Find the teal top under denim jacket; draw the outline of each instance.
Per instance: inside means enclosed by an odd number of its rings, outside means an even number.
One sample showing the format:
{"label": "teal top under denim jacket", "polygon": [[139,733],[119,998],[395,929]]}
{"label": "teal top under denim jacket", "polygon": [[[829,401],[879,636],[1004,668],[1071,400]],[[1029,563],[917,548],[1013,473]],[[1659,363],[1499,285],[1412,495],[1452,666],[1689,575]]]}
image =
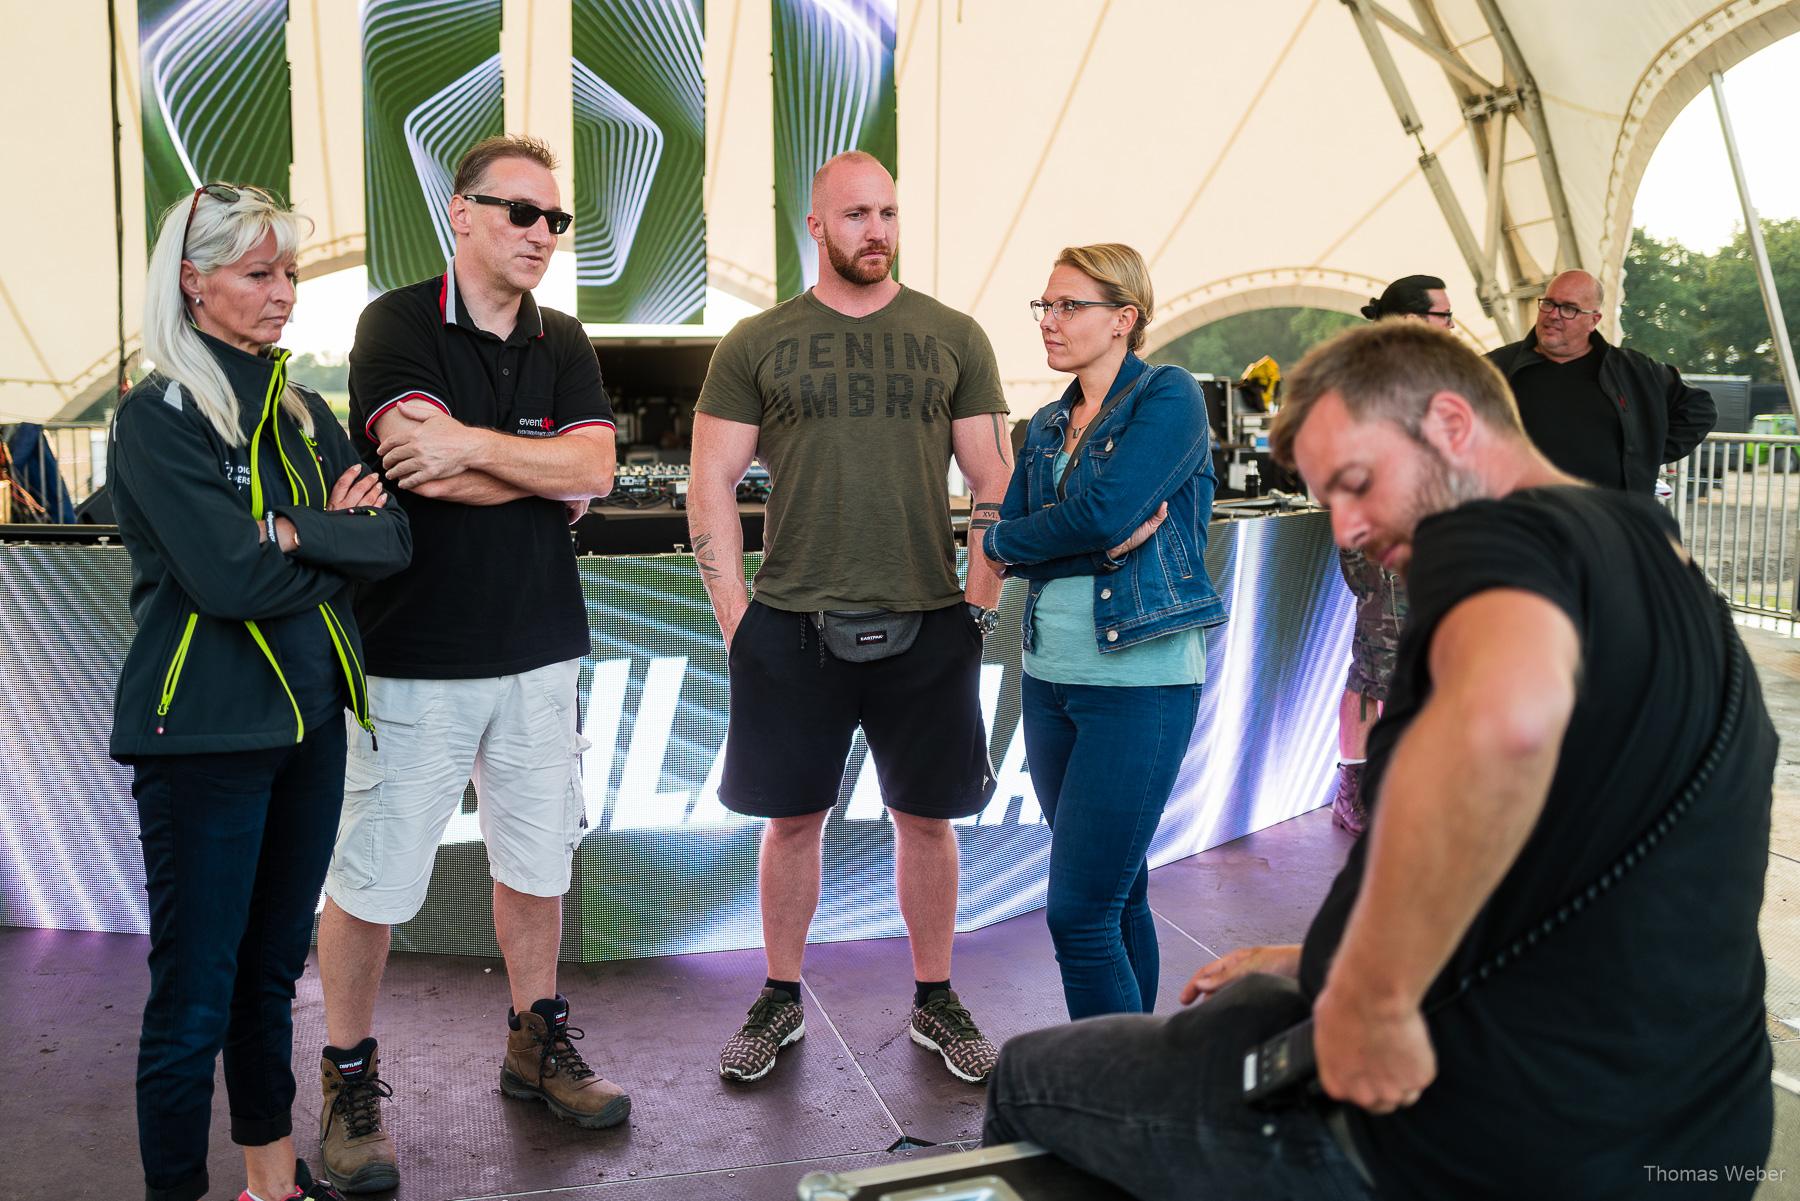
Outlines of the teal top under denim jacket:
{"label": "teal top under denim jacket", "polygon": [[[986,530],[983,545],[989,555],[1031,582],[1024,617],[1024,646],[1034,647],[1034,611],[1045,581],[1073,576],[1093,577],[1095,647],[1104,654],[1180,630],[1216,625],[1226,620],[1225,608],[1206,571],[1204,556],[1216,484],[1205,405],[1198,385],[1187,371],[1170,365],[1152,367],[1128,353],[1101,408],[1075,446],[1067,470],[1058,476],[1056,461],[1071,412],[1080,395],[1079,381],[1032,417],[1002,506],[1001,519]],[[1115,562],[1104,553],[1125,540],[1167,500],[1169,515],[1150,539]]]}

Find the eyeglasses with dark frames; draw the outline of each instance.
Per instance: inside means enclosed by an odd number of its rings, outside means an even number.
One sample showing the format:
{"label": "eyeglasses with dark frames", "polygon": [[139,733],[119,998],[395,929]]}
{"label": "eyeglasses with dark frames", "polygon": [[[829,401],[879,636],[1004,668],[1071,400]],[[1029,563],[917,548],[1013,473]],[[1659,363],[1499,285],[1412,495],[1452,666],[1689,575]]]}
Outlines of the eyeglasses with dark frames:
{"label": "eyeglasses with dark frames", "polygon": [[1441,319],[1444,323],[1446,328],[1454,328],[1455,324],[1452,310],[1427,310],[1422,313],[1423,317]]}
{"label": "eyeglasses with dark frames", "polygon": [[1091,300],[1059,299],[1052,301],[1039,299],[1028,302],[1035,322],[1041,322],[1047,314],[1053,313],[1059,321],[1067,321],[1084,309],[1097,307],[1116,308],[1126,307],[1126,303]]}
{"label": "eyeglasses with dark frames", "polygon": [[527,202],[480,194],[462,194],[462,198],[478,204],[507,207],[510,222],[515,226],[528,229],[535,225],[539,219],[545,220],[549,232],[554,235],[561,235],[567,231],[573,220],[572,214],[559,210],[543,209]]}
{"label": "eyeglasses with dark frames", "polygon": [[1555,312],[1565,320],[1572,320],[1579,316],[1586,315],[1599,315],[1600,310],[1590,310],[1584,309],[1573,303],[1567,302],[1558,302],[1547,298],[1539,298],[1537,303],[1540,312],[1546,313]]}

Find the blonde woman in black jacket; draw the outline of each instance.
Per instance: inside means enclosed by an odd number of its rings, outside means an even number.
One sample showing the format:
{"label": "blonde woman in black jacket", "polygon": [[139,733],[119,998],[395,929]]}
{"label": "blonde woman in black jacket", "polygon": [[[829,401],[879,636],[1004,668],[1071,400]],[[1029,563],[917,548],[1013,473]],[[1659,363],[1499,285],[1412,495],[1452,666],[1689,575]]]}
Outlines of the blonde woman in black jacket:
{"label": "blonde woman in black jacket", "polygon": [[206,1166],[215,1061],[223,1050],[233,1140],[243,1146],[250,1199],[337,1198],[296,1160],[291,1139],[291,1005],[338,822],[345,755],[345,708],[367,726],[367,697],[350,597],[353,585],[401,570],[411,554],[406,516],[359,463],[346,436],[318,395],[287,382],[286,353],[275,346],[295,302],[295,255],[304,220],[257,189],[209,183],[166,213],[148,271],[144,346],[156,369],[120,404],[111,441],[113,492],[121,535],[132,562],[131,610],[138,628],[118,685],[111,754],[133,767],[149,895],[151,988],[143,1020],[137,1081],[140,1144],[149,1201],[196,1201],[209,1191]]}

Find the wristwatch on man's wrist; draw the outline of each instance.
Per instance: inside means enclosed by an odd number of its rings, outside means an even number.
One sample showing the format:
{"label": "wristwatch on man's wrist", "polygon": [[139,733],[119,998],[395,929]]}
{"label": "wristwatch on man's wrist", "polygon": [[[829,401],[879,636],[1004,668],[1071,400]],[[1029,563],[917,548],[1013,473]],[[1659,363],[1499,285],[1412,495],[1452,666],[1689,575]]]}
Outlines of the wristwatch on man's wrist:
{"label": "wristwatch on man's wrist", "polygon": [[971,602],[966,602],[966,607],[978,630],[984,637],[993,633],[997,627],[998,619],[998,610],[984,608]]}

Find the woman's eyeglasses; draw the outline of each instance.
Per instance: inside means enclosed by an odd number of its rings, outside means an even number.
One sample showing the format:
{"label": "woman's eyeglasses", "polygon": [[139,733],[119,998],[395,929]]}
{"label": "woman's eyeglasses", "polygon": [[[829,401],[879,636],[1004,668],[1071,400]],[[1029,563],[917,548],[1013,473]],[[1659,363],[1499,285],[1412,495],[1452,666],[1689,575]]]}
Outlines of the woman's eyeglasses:
{"label": "woman's eyeglasses", "polygon": [[550,234],[561,235],[567,231],[573,220],[572,214],[557,210],[540,208],[527,202],[480,194],[463,194],[463,199],[481,204],[507,207],[511,224],[521,228],[532,228],[540,218],[545,220]]}
{"label": "woman's eyeglasses", "polygon": [[1035,322],[1041,322],[1047,314],[1053,313],[1060,322],[1068,320],[1084,309],[1094,307],[1120,308],[1125,306],[1124,302],[1113,302],[1090,300],[1059,299],[1054,301],[1040,300],[1033,300],[1028,303]]}

